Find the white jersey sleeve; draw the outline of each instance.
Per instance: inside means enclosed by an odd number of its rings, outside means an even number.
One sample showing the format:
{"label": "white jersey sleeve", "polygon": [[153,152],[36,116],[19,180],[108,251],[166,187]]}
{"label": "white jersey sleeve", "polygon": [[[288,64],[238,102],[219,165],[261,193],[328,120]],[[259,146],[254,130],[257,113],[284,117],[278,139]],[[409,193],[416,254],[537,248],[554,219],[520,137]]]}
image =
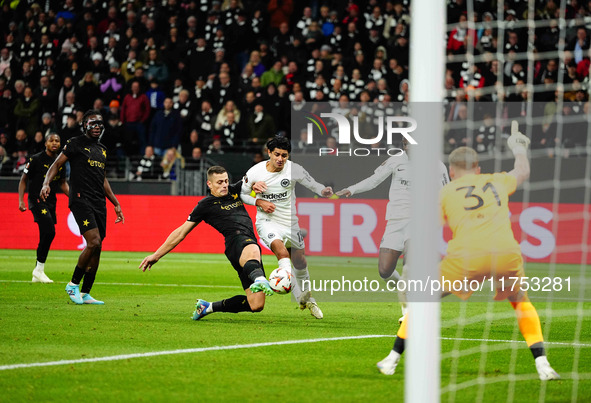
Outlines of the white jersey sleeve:
{"label": "white jersey sleeve", "polygon": [[393,173],[395,166],[399,165],[401,161],[400,157],[390,157],[379,166],[375,169],[374,174],[358,183],[347,188],[351,193],[351,195],[368,191],[374,189]]}
{"label": "white jersey sleeve", "polygon": [[240,194],[241,199],[245,204],[254,205],[256,204],[256,197],[251,197],[252,187],[253,181],[248,177],[251,172],[251,177],[253,176],[252,172],[252,167],[246,174],[242,180],[241,195]]}
{"label": "white jersey sleeve", "polygon": [[325,187],[325,186],[319,183],[300,165],[292,162],[291,167],[291,175],[293,180],[301,184],[316,194],[321,195],[322,191]]}

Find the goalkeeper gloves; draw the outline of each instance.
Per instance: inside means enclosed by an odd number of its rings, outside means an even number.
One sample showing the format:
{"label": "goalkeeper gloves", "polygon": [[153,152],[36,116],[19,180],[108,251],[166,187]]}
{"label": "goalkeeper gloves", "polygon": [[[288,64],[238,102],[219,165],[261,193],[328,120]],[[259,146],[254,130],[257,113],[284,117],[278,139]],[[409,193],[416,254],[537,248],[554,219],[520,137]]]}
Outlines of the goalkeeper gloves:
{"label": "goalkeeper gloves", "polygon": [[518,123],[516,120],[513,120],[511,126],[511,135],[508,140],[507,144],[509,148],[513,153],[516,157],[519,154],[525,155],[529,146],[530,142],[529,138],[523,134],[519,132]]}

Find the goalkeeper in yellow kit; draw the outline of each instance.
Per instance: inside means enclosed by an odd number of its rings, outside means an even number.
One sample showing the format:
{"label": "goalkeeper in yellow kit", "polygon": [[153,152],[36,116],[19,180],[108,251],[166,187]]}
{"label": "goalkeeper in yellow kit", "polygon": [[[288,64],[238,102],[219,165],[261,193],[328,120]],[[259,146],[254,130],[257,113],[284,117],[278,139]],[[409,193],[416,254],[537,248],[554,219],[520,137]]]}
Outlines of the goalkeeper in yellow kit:
{"label": "goalkeeper in yellow kit", "polygon": [[[516,288],[512,288],[508,277],[524,277],[523,262],[519,245],[513,235],[509,217],[508,198],[529,176],[530,169],[527,153],[530,140],[519,132],[517,122],[513,121],[508,146],[515,156],[514,169],[507,173],[481,174],[477,154],[472,148],[461,147],[453,151],[449,157],[449,171],[452,182],[443,187],[440,193],[441,211],[442,219],[448,223],[454,235],[448,245],[447,255],[440,263],[443,297],[452,293],[463,299],[467,299],[472,293],[469,289],[450,288],[455,280],[484,281],[492,277],[497,285],[495,300],[508,299],[515,310],[520,330],[533,354],[540,380],[551,380],[561,378],[550,366],[545,354],[540,320],[526,293]],[[403,352],[407,330],[407,318],[400,327],[392,350],[388,356],[377,364],[380,371],[388,376],[393,374]],[[504,283],[497,280],[507,278]]]}

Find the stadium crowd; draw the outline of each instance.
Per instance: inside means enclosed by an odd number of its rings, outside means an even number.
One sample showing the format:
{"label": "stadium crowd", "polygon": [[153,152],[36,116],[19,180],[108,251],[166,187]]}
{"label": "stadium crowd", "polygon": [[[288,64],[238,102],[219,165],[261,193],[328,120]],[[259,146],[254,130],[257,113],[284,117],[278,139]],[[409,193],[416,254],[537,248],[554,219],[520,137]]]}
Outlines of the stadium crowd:
{"label": "stadium crowd", "polygon": [[[200,159],[224,153],[259,153],[267,138],[281,132],[290,138],[290,108],[301,108],[308,102],[331,102],[341,112],[372,124],[380,109],[390,102],[405,103],[408,99],[410,0],[267,0],[123,0],[119,1],[93,0],[22,0],[1,2],[0,87],[0,175],[20,175],[28,156],[44,150],[44,136],[50,132],[60,133],[62,144],[80,133],[79,123],[85,111],[92,108],[102,110],[107,124],[102,142],[108,147],[114,175],[120,175],[122,162],[130,158],[135,161],[128,178],[174,178],[171,167],[178,158],[188,170],[199,166]],[[591,1],[569,1],[566,11],[565,57],[535,57],[532,73],[537,90],[531,95],[527,89],[528,62],[525,51],[547,54],[559,50],[560,36],[557,19],[561,14],[556,0],[536,0],[536,20],[548,22],[535,29],[535,41],[528,44],[528,28],[515,23],[528,17],[528,1],[506,0],[499,30],[496,1],[473,0],[475,29],[468,28],[466,0],[448,0],[447,86],[446,119],[451,123],[468,119],[468,101],[503,103],[508,117],[524,116],[529,99],[539,105],[533,114],[547,118],[535,129],[531,147],[547,149],[550,155],[556,147],[556,115],[588,115],[589,33],[591,26]],[[447,153],[460,145],[473,144],[479,152],[491,152],[497,136],[494,116],[483,106],[472,115],[479,122],[470,133],[464,126],[451,124],[445,138]],[[587,123],[575,122],[561,137],[564,148],[586,145]],[[469,53],[482,61],[472,64],[453,57]],[[307,145],[297,141],[293,152],[304,152]],[[349,108],[348,101],[360,102],[361,108]],[[566,90],[554,90],[559,79]],[[498,54],[505,55],[501,67]]]}

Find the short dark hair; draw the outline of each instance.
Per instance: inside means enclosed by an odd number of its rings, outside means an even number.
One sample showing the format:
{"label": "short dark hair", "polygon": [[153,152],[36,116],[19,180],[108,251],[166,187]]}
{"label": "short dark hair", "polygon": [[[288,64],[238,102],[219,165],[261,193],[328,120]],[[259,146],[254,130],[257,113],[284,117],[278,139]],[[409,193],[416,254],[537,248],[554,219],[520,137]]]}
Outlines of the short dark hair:
{"label": "short dark hair", "polygon": [[224,167],[220,166],[213,166],[208,169],[207,174],[208,179],[214,174],[222,174],[227,172],[227,171]]}
{"label": "short dark hair", "polygon": [[101,111],[94,109],[90,109],[92,110],[88,110],[83,116],[82,121],[83,126],[87,123],[88,119],[92,116],[101,116],[102,118],[102,114]]}
{"label": "short dark hair", "polygon": [[291,151],[291,143],[290,141],[287,137],[277,136],[267,142],[266,146],[269,151],[273,151],[276,148],[287,150],[289,154]]}
{"label": "short dark hair", "polygon": [[60,140],[61,142],[61,138],[59,134],[55,132],[51,132],[47,133],[44,137],[46,142],[47,141],[51,138],[50,137],[54,135],[58,137]]}

